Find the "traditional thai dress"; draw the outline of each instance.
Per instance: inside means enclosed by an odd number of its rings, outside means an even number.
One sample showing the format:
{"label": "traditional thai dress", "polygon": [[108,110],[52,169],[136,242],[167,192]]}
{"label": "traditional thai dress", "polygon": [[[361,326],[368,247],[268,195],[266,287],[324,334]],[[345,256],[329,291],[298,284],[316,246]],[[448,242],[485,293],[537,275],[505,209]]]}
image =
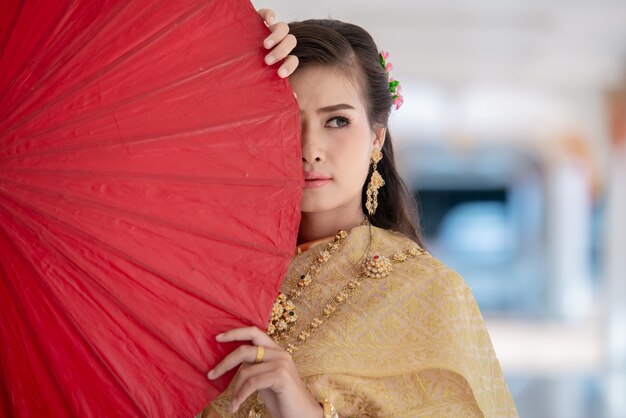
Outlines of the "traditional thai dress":
{"label": "traditional thai dress", "polygon": [[[494,351],[482,316],[469,288],[459,275],[435,259],[410,239],[399,233],[371,226],[372,241],[368,252],[370,226],[362,225],[352,229],[295,302],[299,317],[294,329],[294,336],[315,318],[321,316],[325,306],[352,280],[361,273],[363,260],[368,254],[386,256],[393,260],[390,274],[381,278],[366,278],[333,315],[324,321],[293,354],[293,360],[307,388],[316,399],[330,399],[341,417],[515,417],[517,412]],[[287,295],[325,247],[323,241],[295,256],[280,291]],[[229,417],[230,387],[204,410],[204,417]],[[253,396],[241,406],[236,416],[244,416],[250,407]],[[412,256],[406,256],[411,248]]]}

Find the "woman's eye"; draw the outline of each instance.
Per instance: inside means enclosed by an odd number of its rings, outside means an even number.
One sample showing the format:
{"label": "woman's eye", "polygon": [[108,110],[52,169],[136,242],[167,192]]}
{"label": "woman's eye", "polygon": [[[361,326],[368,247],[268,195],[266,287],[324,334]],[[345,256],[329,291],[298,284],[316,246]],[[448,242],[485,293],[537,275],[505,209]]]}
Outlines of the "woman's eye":
{"label": "woman's eye", "polygon": [[338,116],[339,117],[334,117],[327,122],[325,126],[332,128],[343,128],[349,125],[350,122],[347,118]]}

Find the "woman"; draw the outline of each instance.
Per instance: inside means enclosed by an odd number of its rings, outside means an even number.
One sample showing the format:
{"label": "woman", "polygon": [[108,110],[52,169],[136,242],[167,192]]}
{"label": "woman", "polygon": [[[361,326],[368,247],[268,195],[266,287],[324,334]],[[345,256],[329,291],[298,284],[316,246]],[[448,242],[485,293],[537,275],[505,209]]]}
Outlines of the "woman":
{"label": "woman", "polygon": [[475,416],[504,417],[517,415],[477,305],[462,279],[423,250],[417,226],[416,209],[395,168],[391,137],[386,125],[397,91],[391,91],[385,62],[368,33],[357,26],[333,20],[310,20],[290,24],[290,31],[299,42],[293,52],[301,64],[289,79],[301,110],[302,154],[305,182],[297,251],[273,309],[267,333],[255,327],[233,329],[217,336],[219,342],[249,341],[231,353],[207,374],[212,380],[232,369],[241,366],[229,389],[204,410],[203,416],[343,417],[348,416]]}

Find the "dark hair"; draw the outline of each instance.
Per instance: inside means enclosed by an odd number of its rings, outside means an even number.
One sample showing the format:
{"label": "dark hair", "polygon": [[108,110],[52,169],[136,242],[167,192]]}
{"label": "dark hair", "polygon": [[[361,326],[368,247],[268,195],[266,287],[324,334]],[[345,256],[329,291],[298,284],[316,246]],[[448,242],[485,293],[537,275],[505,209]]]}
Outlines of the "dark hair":
{"label": "dark hair", "polygon": [[[356,78],[361,89],[361,95],[366,106],[370,126],[387,127],[392,104],[392,100],[387,73],[380,64],[377,46],[368,32],[356,25],[329,19],[313,19],[289,23],[290,31],[297,39],[297,46],[291,53],[299,58],[299,68],[316,65],[331,66],[352,78]],[[381,228],[399,231],[423,246],[419,225],[418,209],[415,200],[397,172],[390,132],[387,128],[385,140],[382,150],[384,158],[378,163],[378,170],[386,183],[379,191],[377,210],[370,220],[373,225]],[[363,188],[362,197],[362,207],[365,214],[366,191],[372,172],[371,168]]]}

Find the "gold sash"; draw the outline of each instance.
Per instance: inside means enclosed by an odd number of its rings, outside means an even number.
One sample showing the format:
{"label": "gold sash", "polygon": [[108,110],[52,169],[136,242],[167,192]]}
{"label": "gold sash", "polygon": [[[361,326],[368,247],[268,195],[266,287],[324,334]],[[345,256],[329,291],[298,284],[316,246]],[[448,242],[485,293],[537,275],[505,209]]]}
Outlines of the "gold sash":
{"label": "gold sash", "polygon": [[[470,290],[460,276],[426,253],[393,266],[393,272],[384,279],[370,279],[294,353],[293,359],[307,388],[318,399],[326,398],[333,402],[340,416],[373,417],[516,417],[517,413],[494,352],[482,317]],[[369,226],[357,226],[351,233],[296,302],[300,315],[294,335],[320,313],[328,301],[359,273],[369,239]],[[387,256],[417,245],[403,235],[371,226],[373,239],[370,253]],[[294,258],[280,290],[287,294],[324,245],[315,245]],[[211,404],[215,416],[232,416],[227,412],[230,395],[230,388]],[[245,402],[240,411],[247,410]]]}

